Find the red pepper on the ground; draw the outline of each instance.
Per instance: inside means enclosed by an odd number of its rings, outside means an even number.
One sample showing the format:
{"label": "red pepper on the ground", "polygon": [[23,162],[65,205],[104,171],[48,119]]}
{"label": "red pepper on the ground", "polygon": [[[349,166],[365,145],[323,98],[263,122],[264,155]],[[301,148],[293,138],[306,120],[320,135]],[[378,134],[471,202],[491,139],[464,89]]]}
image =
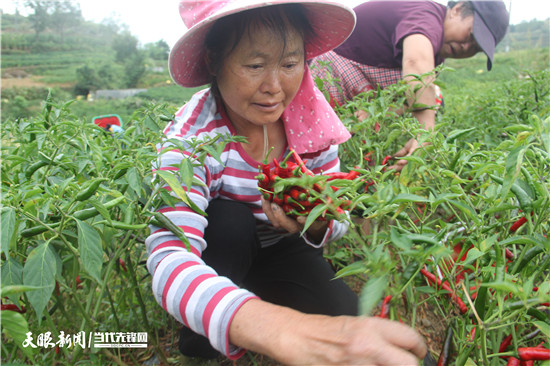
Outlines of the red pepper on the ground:
{"label": "red pepper on the ground", "polygon": [[386,165],[388,161],[392,159],[392,156],[388,155],[387,156],[386,155],[382,161],[381,165]]}

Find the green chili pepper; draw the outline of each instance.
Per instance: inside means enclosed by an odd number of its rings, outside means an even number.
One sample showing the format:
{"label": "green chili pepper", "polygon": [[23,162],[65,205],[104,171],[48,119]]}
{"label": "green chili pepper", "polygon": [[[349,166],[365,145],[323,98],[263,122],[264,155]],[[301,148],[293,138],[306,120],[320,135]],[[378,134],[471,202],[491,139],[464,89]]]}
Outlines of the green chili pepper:
{"label": "green chili pepper", "polygon": [[101,183],[107,180],[106,178],[97,178],[94,180],[92,180],[90,184],[79,192],[76,196],[75,199],[77,201],[83,201],[91,197],[98,189]]}
{"label": "green chili pepper", "polygon": [[49,164],[49,162],[41,160],[30,165],[28,168],[25,172],[25,176],[26,178],[30,178],[38,169],[44,166]]}
{"label": "green chili pepper", "polygon": [[175,224],[163,214],[160,212],[151,212],[152,215],[155,221],[151,220],[151,224],[160,227],[164,228],[170,231],[175,235],[185,244],[188,251],[191,251],[190,243],[183,230]]}
{"label": "green chili pepper", "polygon": [[116,229],[125,230],[139,230],[143,229],[148,226],[146,225],[148,224],[127,224],[123,222],[117,221],[111,221],[103,220],[96,223],[97,225],[101,224],[109,226]]}
{"label": "green chili pepper", "polygon": [[543,251],[543,247],[533,247],[528,249],[527,249],[524,255],[519,257],[522,259],[513,266],[511,273],[514,274],[519,273],[524,268],[526,264],[530,262],[532,259]]}
{"label": "green chili pepper", "polygon": [[[531,206],[532,200],[531,198],[520,185],[515,182],[511,185],[510,190],[516,197],[520,206],[523,210],[527,210]],[[503,185],[504,181],[503,179],[497,176],[491,174],[490,177],[496,182]]]}
{"label": "green chili pepper", "polygon": [[[72,215],[73,217],[82,221],[90,218],[93,217],[99,213],[99,212],[95,207],[91,207],[91,208],[84,209],[76,212]],[[115,206],[125,200],[126,196],[121,196],[114,199],[103,204],[104,208],[107,209],[111,208]]]}
{"label": "green chili pepper", "polygon": [[28,238],[37,235],[41,234],[47,231],[51,228],[55,228],[55,227],[59,226],[59,222],[45,226],[43,225],[36,226],[22,230],[20,234],[22,236],[20,237]]}

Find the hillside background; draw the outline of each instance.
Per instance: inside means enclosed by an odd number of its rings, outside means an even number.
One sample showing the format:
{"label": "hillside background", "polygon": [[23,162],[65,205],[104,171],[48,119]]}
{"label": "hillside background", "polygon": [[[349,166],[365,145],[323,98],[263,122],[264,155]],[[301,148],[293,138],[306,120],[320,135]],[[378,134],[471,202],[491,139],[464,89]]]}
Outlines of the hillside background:
{"label": "hillside background", "polygon": [[[186,89],[173,85],[166,67],[169,51],[169,45],[163,40],[141,45],[136,37],[130,33],[125,25],[109,19],[96,23],[84,20],[79,8],[68,1],[51,2],[31,1],[29,5],[35,13],[28,16],[16,14],[2,14],[1,27],[2,122],[8,118],[28,117],[39,110],[49,90],[57,100],[75,100],[72,109],[82,117],[90,119],[97,115],[117,113],[127,121],[136,109],[147,103],[167,103],[177,106],[182,105],[196,89]],[[447,94],[453,89],[462,90],[471,78],[495,79],[518,77],[526,70],[548,69],[549,64],[550,24],[548,19],[544,21],[535,20],[511,25],[508,34],[497,48],[496,65],[491,73],[485,73],[485,55],[479,55],[467,60],[449,60],[448,65],[456,69],[458,73],[442,73],[441,80],[453,82],[447,84]],[[147,89],[145,91],[125,99],[95,99],[96,91],[106,89]]]}

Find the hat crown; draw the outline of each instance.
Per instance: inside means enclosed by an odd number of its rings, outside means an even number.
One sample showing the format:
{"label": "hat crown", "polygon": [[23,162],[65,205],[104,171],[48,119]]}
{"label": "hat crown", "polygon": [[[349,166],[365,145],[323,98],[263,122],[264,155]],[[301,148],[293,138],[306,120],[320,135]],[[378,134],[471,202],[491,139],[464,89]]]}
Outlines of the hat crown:
{"label": "hat crown", "polygon": [[497,45],[505,36],[509,22],[509,15],[503,1],[472,1],[472,3],[476,12],[481,18],[493,36]]}
{"label": "hat crown", "polygon": [[229,1],[215,1],[193,0],[181,0],[179,6],[179,12],[182,19],[187,28],[191,28],[192,27],[215,14],[225,7]]}

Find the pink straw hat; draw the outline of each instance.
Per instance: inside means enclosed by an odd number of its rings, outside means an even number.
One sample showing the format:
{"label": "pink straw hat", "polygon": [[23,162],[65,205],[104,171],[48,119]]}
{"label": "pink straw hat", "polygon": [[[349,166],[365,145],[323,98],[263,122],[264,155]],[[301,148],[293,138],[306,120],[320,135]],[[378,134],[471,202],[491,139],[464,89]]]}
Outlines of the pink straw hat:
{"label": "pink straw hat", "polygon": [[303,5],[316,37],[312,39],[305,39],[306,59],[310,59],[326,52],[336,47],[346,40],[355,27],[356,16],[352,9],[336,1],[314,0],[277,0],[268,2],[255,0],[181,0],[179,7],[180,14],[188,30],[177,42],[171,50],[169,60],[169,68],[171,76],[176,83],[185,87],[194,87],[204,85],[209,82],[209,74],[205,61],[205,38],[212,25],[220,18],[247,10],[264,7],[290,3],[298,3]]}

